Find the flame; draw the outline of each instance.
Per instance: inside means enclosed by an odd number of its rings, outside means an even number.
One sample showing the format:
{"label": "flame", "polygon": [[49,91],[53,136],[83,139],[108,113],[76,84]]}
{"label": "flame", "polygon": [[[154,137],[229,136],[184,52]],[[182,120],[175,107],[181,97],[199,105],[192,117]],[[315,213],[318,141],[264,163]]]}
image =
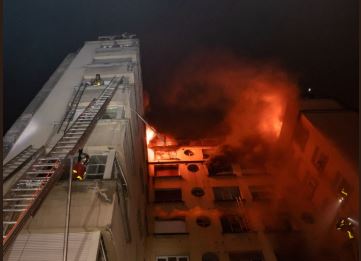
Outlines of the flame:
{"label": "flame", "polygon": [[154,138],[156,134],[154,130],[153,131],[152,127],[148,126],[146,128],[146,141],[148,146],[150,142],[153,138]]}
{"label": "flame", "polygon": [[259,129],[261,133],[265,134],[269,134],[269,136],[276,138],[278,138],[280,134],[282,127],[283,123],[281,119],[283,118],[284,104],[283,106],[282,98],[276,94],[272,94],[274,95],[266,95],[260,98],[267,104],[267,105],[261,114],[260,117]]}

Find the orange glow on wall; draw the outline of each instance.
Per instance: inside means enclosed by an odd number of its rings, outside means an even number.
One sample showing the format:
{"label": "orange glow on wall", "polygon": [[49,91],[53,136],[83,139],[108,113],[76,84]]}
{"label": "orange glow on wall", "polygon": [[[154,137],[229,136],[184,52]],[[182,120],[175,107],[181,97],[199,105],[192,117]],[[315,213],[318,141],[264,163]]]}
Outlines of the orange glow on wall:
{"label": "orange glow on wall", "polygon": [[146,129],[146,141],[148,146],[150,142],[150,141],[154,138],[156,134],[154,130],[149,126],[147,126]]}

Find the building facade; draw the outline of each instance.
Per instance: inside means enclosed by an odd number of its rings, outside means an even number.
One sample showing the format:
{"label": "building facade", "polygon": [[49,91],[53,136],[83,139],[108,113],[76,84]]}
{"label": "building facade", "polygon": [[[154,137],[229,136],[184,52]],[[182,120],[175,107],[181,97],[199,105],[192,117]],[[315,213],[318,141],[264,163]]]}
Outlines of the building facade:
{"label": "building facade", "polygon": [[181,145],[174,141],[163,139],[157,135],[148,145],[149,180],[148,229],[146,260],[168,261],[173,260],[215,260],[228,261],[253,260],[358,260],[358,170],[357,161],[358,122],[356,113],[345,110],[333,100],[302,100],[298,107],[289,108],[283,126],[278,146],[274,150],[271,163],[253,166],[233,161],[225,155],[219,155],[219,148],[216,144],[208,145]]}
{"label": "building facade", "polygon": [[[145,130],[141,115],[143,115],[143,104],[141,72],[138,40],[128,36],[101,37],[96,41],[89,41],[75,54],[68,57],[56,72],[52,79],[42,90],[20,118],[21,124],[15,123],[4,138],[6,147],[7,155],[4,159],[5,164],[29,146],[42,149],[38,153],[46,156],[65,134],[73,130],[72,125],[91,103],[105,91],[108,85],[113,84],[117,89],[93,128],[90,132],[82,149],[89,157],[84,181],[72,181],[71,203],[70,208],[68,260],[143,260],[145,237],[145,183],[147,170],[146,161]],[[33,216],[28,219],[20,233],[4,255],[4,260],[62,260],[67,209],[69,161],[65,161],[64,173],[60,179],[53,187]],[[4,182],[4,198],[10,190],[14,190],[14,184],[35,160],[36,154],[19,171]],[[73,153],[74,164],[78,153]],[[114,78],[120,80],[114,84]]]}
{"label": "building facade", "polygon": [[[100,37],[97,41],[89,41],[76,53],[68,56],[4,137],[4,178],[3,194],[6,204],[11,191],[32,191],[33,187],[27,185],[16,187],[17,181],[30,174],[36,160],[50,154],[69,133],[78,133],[87,137],[81,148],[89,157],[84,181],[73,181],[71,194],[68,193],[68,177],[72,170],[70,160],[64,159],[62,176],[52,187],[40,206],[29,217],[14,241],[4,254],[4,260],[62,260],[64,252],[66,218],[69,217],[68,260],[187,261],[191,260],[214,261],[254,261],[323,260],[327,261],[358,260],[358,158],[356,141],[358,141],[357,114],[343,109],[332,100],[305,100],[298,106],[288,108],[272,163],[252,165],[235,161],[219,153],[219,141],[209,141],[182,143],[156,133],[146,140],[140,61],[138,40],[129,35]],[[94,101],[101,99],[104,92],[112,85],[117,88],[91,130],[84,133],[75,124]],[[4,236],[12,223],[10,219],[3,224]],[[71,195],[70,211],[67,213],[67,198]],[[73,152],[70,157],[77,162],[77,154]],[[14,166],[13,159],[18,159],[18,165]],[[148,125],[148,131],[155,131]]]}

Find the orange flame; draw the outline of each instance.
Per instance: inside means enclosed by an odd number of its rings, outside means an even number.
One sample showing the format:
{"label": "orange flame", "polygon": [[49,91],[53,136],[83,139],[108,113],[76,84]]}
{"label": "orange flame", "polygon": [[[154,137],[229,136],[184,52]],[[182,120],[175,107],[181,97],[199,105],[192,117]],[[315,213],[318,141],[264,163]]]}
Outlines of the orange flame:
{"label": "orange flame", "polygon": [[147,126],[146,129],[146,141],[148,146],[150,142],[150,141],[154,138],[156,134],[154,130],[149,126]]}

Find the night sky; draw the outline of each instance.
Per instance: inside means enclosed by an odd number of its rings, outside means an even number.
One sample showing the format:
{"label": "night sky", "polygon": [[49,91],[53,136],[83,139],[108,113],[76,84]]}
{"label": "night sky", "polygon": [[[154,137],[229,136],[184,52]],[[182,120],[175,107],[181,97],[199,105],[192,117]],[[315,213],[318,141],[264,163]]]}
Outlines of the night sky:
{"label": "night sky", "polygon": [[144,89],[149,93],[152,106],[149,118],[155,120],[162,112],[157,110],[157,99],[160,86],[166,91],[168,78],[183,60],[199,50],[218,48],[230,51],[236,56],[254,59],[266,59],[275,60],[295,76],[301,89],[312,88],[316,97],[335,97],[346,107],[358,110],[358,5],[356,0],[343,1],[333,0],[303,1],[299,0],[277,1],[219,1],[208,0],[186,1],[182,0],[164,1],[134,0],[124,1],[108,0],[100,1],[93,0],[31,1],[5,0],[4,8],[4,133],[9,128],[33,98],[67,54],[81,48],[84,41],[97,39],[98,35],[120,34],[124,32],[135,33],[140,40]]}

